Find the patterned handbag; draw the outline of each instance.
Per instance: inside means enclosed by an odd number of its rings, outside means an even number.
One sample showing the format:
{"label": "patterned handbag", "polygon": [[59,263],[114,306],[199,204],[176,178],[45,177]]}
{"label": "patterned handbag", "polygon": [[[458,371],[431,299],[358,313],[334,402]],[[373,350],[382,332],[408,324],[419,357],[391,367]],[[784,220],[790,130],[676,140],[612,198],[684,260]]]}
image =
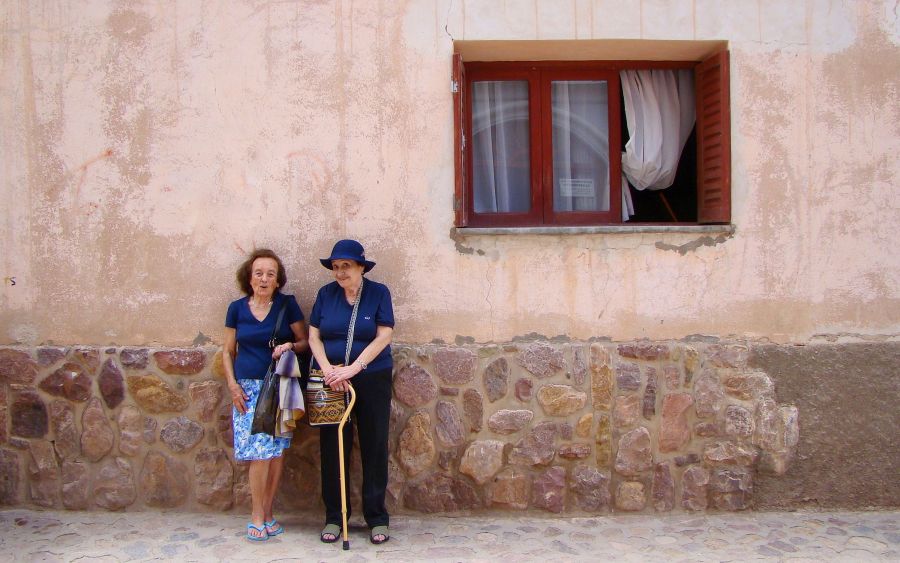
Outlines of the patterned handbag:
{"label": "patterned handbag", "polygon": [[[335,425],[339,424],[348,404],[348,393],[334,390],[324,383],[324,375],[321,370],[312,368],[313,357],[310,361],[310,373],[305,393],[308,423],[312,426]],[[345,352],[345,364],[337,364],[336,368],[345,365],[349,365],[349,361],[358,309],[364,282],[363,278],[354,304],[348,329],[348,334]]]}

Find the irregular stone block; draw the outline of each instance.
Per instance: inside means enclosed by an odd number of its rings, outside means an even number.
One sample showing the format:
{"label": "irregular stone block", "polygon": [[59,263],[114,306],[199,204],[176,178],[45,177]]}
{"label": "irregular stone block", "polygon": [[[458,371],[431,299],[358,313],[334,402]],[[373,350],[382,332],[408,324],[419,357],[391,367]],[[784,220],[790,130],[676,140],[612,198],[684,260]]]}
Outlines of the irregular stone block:
{"label": "irregular stone block", "polygon": [[467,383],[473,380],[477,360],[477,356],[473,351],[463,348],[442,348],[435,351],[433,355],[433,360],[438,377],[447,384],[454,384],[459,385]]}
{"label": "irregular stone block", "polygon": [[230,404],[223,404],[220,408],[217,420],[217,433],[222,444],[229,448],[233,448],[233,423],[232,419],[233,411],[233,406]]}
{"label": "irregular stone block", "polygon": [[644,509],[646,503],[644,483],[636,482],[621,482],[618,486],[615,501],[617,508],[624,511],[639,511]]}
{"label": "irregular stone block", "polygon": [[550,384],[541,386],[537,394],[538,402],[548,416],[567,416],[582,409],[586,403],[587,399],[586,393],[579,391],[568,385],[556,384]]}
{"label": "irregular stone block", "polygon": [[724,432],[721,426],[718,422],[710,422],[699,422],[694,425],[694,434],[699,437],[717,437],[722,436]]}
{"label": "irregular stone block", "polygon": [[[157,421],[151,417],[145,417],[144,422],[143,438],[145,443],[152,444],[156,442],[156,433],[158,425]],[[228,404],[229,408],[232,407]]]}
{"label": "irregular stone block", "polygon": [[503,466],[503,455],[504,443],[497,440],[478,440],[470,444],[466,449],[460,462],[459,472],[470,476],[477,484],[482,485],[492,478]]}
{"label": "irregular stone block", "polygon": [[687,412],[693,403],[693,398],[688,393],[670,393],[663,396],[662,413],[660,428],[659,447],[661,452],[671,452],[676,451],[686,444],[690,439],[690,428],[687,421]]}
{"label": "irregular stone block", "polygon": [[103,365],[98,381],[100,393],[109,409],[114,409],[123,401],[125,391],[124,380],[121,372],[112,358],[108,358]]}
{"label": "irregular stone block", "polygon": [[618,354],[623,357],[652,361],[661,360],[669,360],[673,357],[670,347],[666,344],[653,343],[648,341],[640,341],[636,342],[619,344],[617,348]]}
{"label": "irregular stone block", "polygon": [[512,434],[524,428],[530,423],[534,416],[533,412],[529,410],[514,410],[502,409],[491,415],[488,421],[488,428],[493,432],[501,434]]}
{"label": "irregular stone block", "polygon": [[38,365],[29,355],[24,352],[7,348],[0,348],[0,384],[17,383],[23,385],[33,385],[38,372]]}
{"label": "irregular stone block", "polygon": [[398,400],[410,407],[420,407],[435,399],[438,391],[437,386],[429,373],[417,365],[413,364],[404,367],[397,373],[394,379],[394,393]]}
{"label": "irregular stone block", "polygon": [[560,447],[557,454],[562,458],[571,460],[574,459],[582,459],[588,457],[591,452],[591,448],[590,444],[579,443],[565,444]]}
{"label": "irregular stone block", "polygon": [[89,507],[90,477],[87,464],[80,461],[70,460],[66,460],[62,462],[61,471],[61,491],[62,505],[69,510],[87,510]]}
{"label": "irregular stone block", "polygon": [[111,450],[114,440],[114,433],[99,398],[92,397],[82,414],[81,452],[90,461],[95,462],[100,460]]}
{"label": "irregular stone block", "polygon": [[709,480],[709,494],[713,507],[717,509],[733,511],[748,509],[751,503],[753,490],[752,481],[752,474],[747,469],[724,468],[714,470]]}
{"label": "irregular stone block", "polygon": [[564,467],[554,466],[539,474],[534,479],[532,485],[532,506],[556,513],[561,513],[565,507],[566,472]]}
{"label": "irregular stone block", "polygon": [[216,411],[222,399],[223,393],[223,387],[221,382],[212,380],[191,383],[189,387],[189,394],[191,402],[196,406],[200,421],[209,422],[213,420]]}
{"label": "irregular stone block", "polygon": [[36,391],[30,390],[23,390],[13,395],[13,401],[9,409],[12,435],[24,438],[41,438],[45,436],[48,430],[49,422],[47,407]]}
{"label": "irregular stone block", "polygon": [[778,475],[785,474],[795,454],[797,445],[799,441],[799,420],[797,407],[791,405],[779,407],[772,400],[764,400],[758,404],[756,416],[757,423],[752,442],[762,449],[759,466],[760,470]]}
{"label": "irregular stone block", "polygon": [[557,372],[565,367],[565,360],[561,351],[547,344],[535,343],[527,346],[517,354],[516,358],[518,363],[529,372],[537,377],[542,378],[551,377]]}
{"label": "irregular stone block", "polygon": [[170,350],[154,352],[153,356],[157,365],[163,372],[173,375],[193,375],[201,372],[205,366],[206,358],[205,352],[201,350]]}
{"label": "irregular stone block", "polygon": [[757,458],[758,453],[755,448],[747,447],[728,441],[721,441],[707,444],[704,449],[703,457],[706,462],[711,465],[732,465],[749,466],[754,464]]}
{"label": "irregular stone block", "polygon": [[681,467],[692,464],[700,463],[701,459],[700,455],[696,453],[691,453],[689,454],[675,457],[674,460],[676,466]]}
{"label": "irregular stone block", "polygon": [[674,507],[674,483],[668,463],[664,462],[662,463],[657,463],[654,469],[654,475],[651,490],[651,495],[654,509],[659,512],[664,512],[671,511]]}
{"label": "irregular stone block", "polygon": [[658,385],[658,377],[654,368],[648,368],[647,381],[642,402],[642,414],[645,419],[650,420],[656,415],[656,397]]}
{"label": "irregular stone block", "polygon": [[698,374],[700,367],[699,353],[693,347],[685,347],[683,350],[683,356],[684,360],[683,363],[685,371],[684,386],[689,386],[693,378]]}
{"label": "irregular stone block", "polygon": [[619,390],[636,391],[640,388],[642,383],[640,369],[638,365],[630,363],[618,363],[615,368],[616,379],[616,383]]}
{"label": "irregular stone block", "polygon": [[179,416],[169,421],[163,425],[160,434],[160,440],[176,453],[182,453],[191,449],[199,443],[204,434],[204,430],[202,426],[196,422],[184,416]]}
{"label": "irregular stone block", "polygon": [[611,453],[612,438],[610,421],[608,416],[602,414],[597,416],[598,422],[596,436],[596,454],[598,466],[603,467],[609,466],[612,460]]}
{"label": "irregular stone block", "polygon": [[131,505],[136,497],[135,483],[132,469],[127,460],[118,457],[104,462],[94,482],[93,498],[96,505],[109,510],[121,510]]}
{"label": "irregular stone block", "polygon": [[443,450],[438,453],[438,466],[445,471],[450,471],[454,469],[459,456],[457,450]]}
{"label": "irregular stone block", "polygon": [[571,424],[567,422],[558,423],[559,434],[562,439],[567,440],[571,440],[573,436],[573,428]]}
{"label": "irregular stone block", "polygon": [[94,375],[97,371],[100,365],[100,351],[94,348],[76,348],[71,353],[70,357],[84,368],[84,372],[90,376]]}
{"label": "irregular stone block", "polygon": [[620,396],[615,396],[615,403],[613,413],[613,420],[617,429],[625,428],[634,425],[637,421],[639,416],[641,400],[638,396],[634,395]]}
{"label": "irregular stone block", "polygon": [[774,398],[774,384],[769,376],[763,372],[742,372],[738,373],[725,375],[722,379],[723,389],[729,395],[747,401]]}
{"label": "irregular stone block", "polygon": [[218,510],[228,510],[233,504],[233,495],[232,491],[234,471],[228,457],[222,449],[202,449],[195,458],[194,469],[196,488],[196,498],[199,503],[212,507]]}
{"label": "irregular stone block", "polygon": [[738,438],[749,437],[753,434],[754,427],[753,416],[749,410],[743,407],[735,405],[728,405],[725,411],[725,434],[729,436]]}
{"label": "irregular stone block", "polygon": [[461,389],[457,388],[453,388],[441,386],[439,389],[439,394],[442,396],[450,396],[454,397],[459,395]]}
{"label": "irregular stone block", "polygon": [[73,362],[66,362],[63,366],[55,371],[39,383],[39,388],[52,395],[63,397],[71,401],[84,402],[91,396],[91,378],[82,371],[83,368],[78,364]]}
{"label": "irregular stone block", "polygon": [[625,475],[636,475],[650,469],[653,463],[651,447],[650,432],[644,427],[639,427],[622,436],[619,441],[615,464],[615,468],[618,473]]}
{"label": "irregular stone block", "polygon": [[416,411],[408,420],[404,429],[400,434],[398,450],[398,459],[400,464],[409,476],[414,476],[430,466],[434,461],[436,450],[434,443],[431,437],[431,419],[426,411]]}
{"label": "irregular stone block", "polygon": [[527,472],[518,467],[510,466],[499,473],[487,487],[487,493],[490,505],[503,508],[526,509],[531,495],[531,481]]}
{"label": "irregular stone block", "polygon": [[75,422],[73,406],[67,401],[59,399],[51,402],[49,411],[53,436],[53,442],[57,453],[61,459],[75,459],[81,454],[80,447],[80,436]]}
{"label": "irregular stone block", "polygon": [[483,401],[482,396],[477,390],[471,389],[467,389],[463,395],[463,412],[470,432],[481,432],[483,425]]}
{"label": "irregular stone block", "polygon": [[522,402],[529,402],[532,398],[532,394],[533,384],[532,380],[525,378],[519,378],[515,384],[515,394],[517,399]]}
{"label": "irregular stone block", "polygon": [[[63,347],[39,347],[36,352],[37,360],[39,365],[45,367],[52,365],[65,357],[68,353],[68,349]],[[2,351],[0,351],[0,358],[2,358]],[[0,365],[2,365],[2,360],[0,360]]]}
{"label": "irregular stone block", "polygon": [[699,465],[693,465],[686,469],[682,477],[682,505],[685,509],[693,511],[700,511],[707,509],[707,488],[709,481],[709,472],[703,467]]}
{"label": "irregular stone block", "polygon": [[57,506],[60,487],[59,469],[53,447],[51,443],[43,440],[37,440],[30,443],[30,455],[29,470],[30,500],[35,504],[49,508]]}
{"label": "irregular stone block", "polygon": [[595,369],[592,366],[591,377],[591,393],[592,405],[595,410],[608,410],[611,408],[613,388],[612,370],[608,365],[600,366]]}
{"label": "irregular stone block", "polygon": [[717,374],[711,370],[706,370],[699,376],[694,384],[694,392],[695,412],[699,418],[704,418],[715,417],[721,409],[724,398],[724,392],[720,384]]}
{"label": "irregular stone block", "polygon": [[438,423],[435,428],[435,432],[439,440],[444,446],[451,447],[462,445],[464,441],[461,418],[455,405],[446,401],[439,401],[436,406],[436,414]]}
{"label": "irregular stone block", "polygon": [[578,465],[572,471],[570,482],[570,487],[573,493],[575,502],[579,509],[586,511],[595,512],[610,506],[610,475],[597,469],[584,465]]}
{"label": "irregular stone block", "polygon": [[516,445],[509,454],[508,461],[511,464],[538,465],[547,465],[554,459],[556,447],[555,443],[559,432],[556,424],[552,422],[542,422],[531,429]]}
{"label": "irregular stone block", "polygon": [[475,489],[462,479],[453,477],[436,471],[420,482],[408,484],[406,493],[404,497],[404,504],[407,508],[425,513],[446,512],[451,512],[476,508],[481,506],[481,501]]}
{"label": "irregular stone block", "polygon": [[150,374],[144,375],[133,375],[127,376],[126,381],[130,394],[144,411],[154,414],[183,411],[188,406],[189,402],[186,398],[172,390],[170,386],[158,377]]}
{"label": "irregular stone block", "polygon": [[593,422],[593,413],[588,413],[581,416],[575,426],[575,434],[580,437],[586,437],[590,436],[591,431]]}
{"label": "irregular stone block", "polygon": [[20,478],[19,454],[12,450],[0,448],[0,505],[9,506],[19,505],[20,496],[19,492]]}
{"label": "irregular stone block", "polygon": [[220,379],[225,379],[226,375],[225,372],[223,360],[223,353],[221,349],[214,354],[211,364],[211,373],[215,376]]}
{"label": "irregular stone block", "polygon": [[728,368],[742,368],[746,366],[749,351],[748,347],[740,345],[727,345],[713,344],[706,348],[706,354],[705,363],[710,366]]}
{"label": "irregular stone block", "polygon": [[588,366],[584,356],[584,352],[580,347],[576,347],[573,352],[572,371],[573,381],[579,388],[586,380],[588,370]]}
{"label": "irregular stone block", "polygon": [[142,348],[125,348],[120,351],[119,356],[121,362],[124,367],[128,369],[139,370],[145,369],[149,362],[149,350]]}
{"label": "irregular stone block", "polygon": [[7,386],[0,384],[0,444],[5,444],[9,438],[8,422],[9,408]]}
{"label": "irregular stone block", "polygon": [[187,469],[184,464],[162,453],[155,451],[150,451],[145,458],[141,475],[141,488],[146,504],[153,507],[172,508],[183,504],[188,492]]}
{"label": "irregular stone block", "polygon": [[117,418],[117,423],[119,431],[119,438],[118,445],[120,453],[130,456],[134,456],[139,453],[144,442],[143,438],[145,421],[143,416],[139,409],[131,405],[125,405],[119,412]]}
{"label": "irregular stone block", "polygon": [[667,365],[663,367],[663,372],[666,384],[666,388],[670,391],[674,391],[681,387],[681,374],[677,366],[671,365]]}
{"label": "irregular stone block", "polygon": [[483,382],[489,402],[495,402],[505,397],[508,391],[508,382],[510,369],[506,358],[499,358],[490,363],[485,370],[483,374]]}

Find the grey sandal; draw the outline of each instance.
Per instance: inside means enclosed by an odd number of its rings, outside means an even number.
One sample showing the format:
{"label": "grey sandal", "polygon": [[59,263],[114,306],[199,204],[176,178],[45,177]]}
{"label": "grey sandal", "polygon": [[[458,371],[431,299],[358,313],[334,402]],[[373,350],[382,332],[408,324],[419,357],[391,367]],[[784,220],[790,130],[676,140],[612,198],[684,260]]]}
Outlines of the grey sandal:
{"label": "grey sandal", "polygon": [[[370,536],[370,542],[373,544],[381,544],[387,542],[390,538],[389,533],[388,526],[376,526],[371,529]],[[380,540],[376,540],[375,537],[380,535],[384,538]]]}
{"label": "grey sandal", "polygon": [[[332,543],[337,542],[341,534],[341,529],[339,525],[335,524],[327,524],[323,529],[320,534],[320,540],[324,543]],[[334,538],[326,538],[325,535],[330,535]]]}

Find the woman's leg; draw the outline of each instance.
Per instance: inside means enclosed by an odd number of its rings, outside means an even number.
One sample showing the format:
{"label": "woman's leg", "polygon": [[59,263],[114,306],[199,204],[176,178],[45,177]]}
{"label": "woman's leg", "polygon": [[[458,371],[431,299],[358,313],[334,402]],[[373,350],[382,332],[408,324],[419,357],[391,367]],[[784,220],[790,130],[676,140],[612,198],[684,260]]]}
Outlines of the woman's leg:
{"label": "woman's leg", "polygon": [[388,481],[388,446],[391,391],[391,370],[361,375],[355,378],[358,398],[356,407],[357,425],[359,436],[363,478],[362,487],[362,497],[364,516],[369,528],[389,525],[389,515],[385,505],[386,488]]}
{"label": "woman's leg", "polygon": [[283,454],[268,461],[269,465],[264,492],[264,499],[263,506],[265,523],[274,520],[273,511],[274,498],[277,492],[283,470],[284,458]]}
{"label": "woman's leg", "polygon": [[[249,476],[249,481],[251,496],[251,521],[256,528],[264,529],[265,515],[266,488],[270,463],[273,460],[254,460],[250,461]],[[249,530],[251,534],[258,537],[262,537],[263,533],[255,530]]]}

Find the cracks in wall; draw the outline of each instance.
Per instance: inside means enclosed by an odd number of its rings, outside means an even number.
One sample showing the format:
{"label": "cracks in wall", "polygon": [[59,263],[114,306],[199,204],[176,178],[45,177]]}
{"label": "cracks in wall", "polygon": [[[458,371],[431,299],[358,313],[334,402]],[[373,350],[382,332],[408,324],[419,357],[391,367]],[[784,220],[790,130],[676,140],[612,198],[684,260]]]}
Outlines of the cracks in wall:
{"label": "cracks in wall", "polygon": [[450,0],[446,14],[445,19],[444,30],[446,34],[451,40],[451,41],[455,41],[455,39],[449,31],[449,20],[453,5],[453,1]]}
{"label": "cracks in wall", "polygon": [[715,246],[724,243],[733,237],[734,233],[725,233],[715,237],[707,236],[700,237],[687,243],[680,245],[673,245],[659,241],[655,243],[656,248],[663,250],[670,250],[675,251],[682,255],[686,255],[688,252],[692,252],[703,246]]}
{"label": "cracks in wall", "polygon": [[477,249],[463,244],[464,237],[457,232],[455,228],[451,228],[449,237],[454,241],[457,252],[461,254],[477,254],[480,256],[485,256],[485,251],[481,249]]}

